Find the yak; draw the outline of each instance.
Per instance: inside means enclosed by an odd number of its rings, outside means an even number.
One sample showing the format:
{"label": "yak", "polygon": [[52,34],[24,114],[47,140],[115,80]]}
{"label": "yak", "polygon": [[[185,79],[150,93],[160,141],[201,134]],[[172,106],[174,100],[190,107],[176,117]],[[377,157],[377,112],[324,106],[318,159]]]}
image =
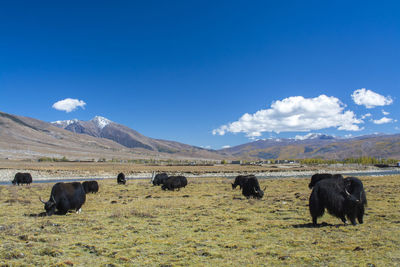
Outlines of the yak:
{"label": "yak", "polygon": [[117,183],[120,184],[124,184],[125,186],[126,182],[126,179],[124,173],[122,173],[122,172],[118,174],[117,179]]}
{"label": "yak", "polygon": [[184,176],[170,176],[164,183],[162,186],[163,191],[164,190],[168,189],[169,190],[179,189],[186,186],[187,184],[187,178]]}
{"label": "yak", "polygon": [[316,173],[318,174],[314,174],[311,178],[311,180],[308,186],[311,190],[315,185],[316,184],[320,181],[324,179],[337,179],[337,182],[342,183],[343,181],[343,176],[340,174],[335,174],[333,175],[329,173]]}
{"label": "yak", "polygon": [[232,189],[235,189],[238,185],[241,190],[242,188],[244,183],[250,178],[255,177],[254,175],[240,175],[236,177],[234,183],[232,183]]}
{"label": "yak", "polygon": [[24,184],[28,184],[32,183],[32,177],[30,173],[23,173],[17,172],[19,173],[16,173],[14,178],[12,182],[13,185],[18,184],[16,185]]}
{"label": "yak", "polygon": [[152,177],[151,181],[153,184],[154,185],[161,185],[165,183],[168,178],[168,175],[165,173],[160,173],[156,175],[154,174],[156,173],[153,173],[153,177]]}
{"label": "yak", "polygon": [[[355,217],[359,218],[359,223],[363,223],[362,219],[364,212],[363,196],[364,196],[366,202],[365,193],[363,189],[361,181],[357,178],[351,177],[353,179],[347,180],[348,178],[342,180],[329,178],[318,181],[313,187],[309,200],[309,208],[313,225],[317,227],[317,218],[323,216],[325,209],[332,215],[341,219],[344,224],[347,224],[346,216],[350,220],[353,225],[356,225]],[[361,182],[361,188],[359,187]]]}
{"label": "yak", "polygon": [[265,188],[262,191],[259,185],[259,183],[257,179],[254,175],[249,175],[244,181],[242,185],[242,193],[245,197],[249,198],[251,197],[255,198],[260,199],[263,197]]}
{"label": "yak", "polygon": [[344,182],[347,193],[351,195],[355,201],[356,202],[350,202],[354,204],[354,206],[351,210],[349,214],[349,218],[353,225],[355,224],[355,219],[356,217],[358,221],[361,225],[363,222],[363,218],[365,210],[365,206],[367,205],[367,200],[365,191],[362,183],[361,180],[356,177],[345,177]]}
{"label": "yak", "polygon": [[82,184],[83,187],[86,194],[89,193],[97,193],[99,189],[99,186],[97,181],[84,181]]}
{"label": "yak", "polygon": [[66,183],[60,182],[55,184],[52,188],[51,193],[49,200],[45,202],[39,197],[40,201],[46,205],[44,207],[48,216],[55,214],[64,215],[70,210],[76,210],[77,213],[79,213],[83,204],[84,204],[86,199],[86,195],[83,187],[80,182],[76,182]]}

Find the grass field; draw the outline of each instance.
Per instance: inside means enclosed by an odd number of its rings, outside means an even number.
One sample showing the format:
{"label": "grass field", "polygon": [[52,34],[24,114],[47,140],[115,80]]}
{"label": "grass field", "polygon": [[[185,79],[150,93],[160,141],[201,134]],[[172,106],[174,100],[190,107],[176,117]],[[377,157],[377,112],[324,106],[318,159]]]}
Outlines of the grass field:
{"label": "grass field", "polygon": [[185,266],[189,265],[202,266],[274,266],[278,265],[305,266],[400,266],[400,176],[360,177],[367,191],[368,205],[363,225],[353,226],[344,226],[339,219],[326,214],[318,222],[323,222],[320,228],[312,228],[308,207],[308,179],[286,179],[260,180],[261,187],[267,186],[263,200],[244,199],[239,190],[231,190],[230,179],[190,179],[187,187],[179,191],[162,191],[160,187],[154,187],[146,180],[130,180],[126,186],[116,184],[115,180],[100,180],[100,193],[89,194],[80,214],[70,213],[65,216],[38,217],[45,210],[38,197],[48,200],[52,184],[34,184],[30,186],[0,186],[0,261],[3,265],[58,266]]}

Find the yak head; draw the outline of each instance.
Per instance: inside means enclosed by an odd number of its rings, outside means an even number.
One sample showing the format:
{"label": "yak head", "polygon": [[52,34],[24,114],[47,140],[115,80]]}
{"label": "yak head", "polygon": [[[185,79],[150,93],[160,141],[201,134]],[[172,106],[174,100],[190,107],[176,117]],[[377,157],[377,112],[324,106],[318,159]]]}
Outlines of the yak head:
{"label": "yak head", "polygon": [[345,195],[344,193],[345,198],[348,202],[353,203],[355,205],[359,204],[361,201],[361,192],[359,196],[349,193],[349,192],[346,188],[344,191]]}
{"label": "yak head", "polygon": [[255,197],[259,199],[260,199],[264,196],[264,192],[266,188],[266,186],[263,191],[262,189],[258,187],[258,189],[256,188],[254,188],[254,193],[255,193],[254,197]]}
{"label": "yak head", "polygon": [[54,214],[56,209],[56,202],[54,196],[52,195],[49,201],[45,202],[39,197],[39,200],[46,205],[44,207],[46,211],[46,213],[49,217],[50,216]]}
{"label": "yak head", "polygon": [[235,183],[230,184],[232,185],[232,189],[235,189],[237,186],[237,184]]}
{"label": "yak head", "polygon": [[16,183],[16,179],[14,179],[13,181],[12,179],[12,184],[15,185]]}

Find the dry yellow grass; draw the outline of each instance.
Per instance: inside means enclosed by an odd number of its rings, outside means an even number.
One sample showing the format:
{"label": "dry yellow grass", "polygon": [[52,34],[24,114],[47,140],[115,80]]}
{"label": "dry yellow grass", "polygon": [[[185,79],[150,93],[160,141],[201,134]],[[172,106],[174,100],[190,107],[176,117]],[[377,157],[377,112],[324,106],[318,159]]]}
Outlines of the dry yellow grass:
{"label": "dry yellow grass", "polygon": [[126,186],[116,184],[115,180],[101,180],[99,194],[89,194],[80,214],[70,213],[64,216],[39,217],[38,214],[44,211],[43,204],[39,202],[38,196],[48,199],[52,184],[34,184],[30,186],[0,186],[0,263],[9,265],[110,266],[162,265],[181,266],[242,266],[278,265],[303,266],[377,266],[400,265],[400,212],[399,208],[400,190],[400,176],[361,177],[366,189],[369,204],[366,211],[365,224],[357,226],[344,226],[339,219],[326,214],[319,222],[325,222],[321,228],[310,228],[311,219],[308,211],[309,179],[290,179],[260,180],[261,187],[267,187],[263,200],[244,199],[239,190],[232,190],[228,179],[190,179],[187,187],[179,191],[162,191],[160,187],[154,187],[147,181],[140,180],[136,181],[129,180]]}

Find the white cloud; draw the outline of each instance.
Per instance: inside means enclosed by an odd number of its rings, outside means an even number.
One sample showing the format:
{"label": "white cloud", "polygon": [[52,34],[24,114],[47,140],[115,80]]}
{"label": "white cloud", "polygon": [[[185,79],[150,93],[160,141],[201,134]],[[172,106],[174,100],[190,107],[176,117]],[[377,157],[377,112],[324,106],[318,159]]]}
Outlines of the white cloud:
{"label": "white cloud", "polygon": [[375,124],[384,124],[388,123],[393,122],[393,119],[385,117],[382,118],[378,120],[373,120],[372,122]]}
{"label": "white cloud", "polygon": [[383,115],[387,116],[388,115],[391,113],[384,111],[386,110],[382,110]]}
{"label": "white cloud", "polygon": [[367,113],[367,114],[362,115],[361,119],[364,119],[368,117],[371,117],[373,115],[371,113]]}
{"label": "white cloud", "polygon": [[221,126],[213,131],[213,135],[223,135],[228,132],[235,133],[244,132],[248,138],[256,138],[261,136],[263,132],[304,132],[334,127],[339,130],[356,131],[361,130],[357,124],[363,123],[363,121],[356,118],[355,114],[351,111],[344,111],[345,106],[337,97],[329,97],[324,94],[314,98],[305,98],[301,96],[295,96],[273,102],[270,108],[260,110],[253,114],[246,113],[237,121]]}
{"label": "white cloud", "polygon": [[73,111],[79,107],[83,108],[84,110],[84,106],[87,104],[82,100],[67,98],[66,99],[58,101],[52,105],[53,108],[61,111],[65,111],[68,113],[72,111]]}
{"label": "white cloud", "polygon": [[228,145],[224,145],[226,146],[222,146],[222,149],[230,148],[232,146]]}
{"label": "white cloud", "polygon": [[377,106],[383,106],[392,104],[393,102],[392,98],[389,96],[386,97],[367,89],[363,88],[361,89],[355,90],[351,96],[354,102],[358,105],[363,105],[367,108],[373,108]]}

